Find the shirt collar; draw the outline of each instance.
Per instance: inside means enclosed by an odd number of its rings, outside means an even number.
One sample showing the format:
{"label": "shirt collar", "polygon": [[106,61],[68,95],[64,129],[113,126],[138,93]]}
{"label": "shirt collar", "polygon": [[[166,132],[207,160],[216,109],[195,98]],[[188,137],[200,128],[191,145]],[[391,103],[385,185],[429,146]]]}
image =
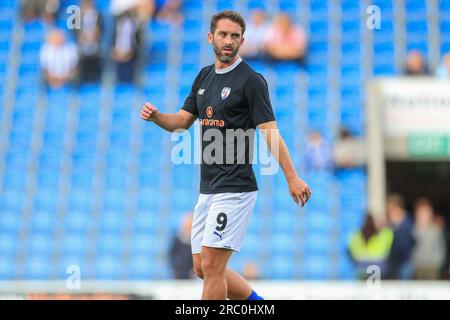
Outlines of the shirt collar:
{"label": "shirt collar", "polygon": [[242,60],[241,56],[240,58],[239,56],[238,59],[231,65],[225,68],[219,69],[216,68],[215,70],[216,74],[224,74],[229,72],[236,68]]}

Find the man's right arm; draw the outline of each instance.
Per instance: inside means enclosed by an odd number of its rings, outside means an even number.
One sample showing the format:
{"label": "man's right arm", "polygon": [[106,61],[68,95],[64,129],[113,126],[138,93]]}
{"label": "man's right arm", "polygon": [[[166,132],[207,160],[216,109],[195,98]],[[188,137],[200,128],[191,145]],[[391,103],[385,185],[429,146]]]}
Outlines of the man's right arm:
{"label": "man's right arm", "polygon": [[147,102],[141,109],[141,118],[147,121],[151,121],[155,123],[162,128],[166,130],[171,132],[177,129],[188,129],[196,119],[196,116],[193,114],[184,110],[181,110],[174,114],[165,114],[160,112],[151,104]]}

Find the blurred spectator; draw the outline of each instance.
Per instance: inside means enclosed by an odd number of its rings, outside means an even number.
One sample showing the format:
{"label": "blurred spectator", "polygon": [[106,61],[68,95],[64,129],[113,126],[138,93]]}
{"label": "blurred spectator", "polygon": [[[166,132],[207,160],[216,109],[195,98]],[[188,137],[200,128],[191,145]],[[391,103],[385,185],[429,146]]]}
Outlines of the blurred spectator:
{"label": "blurred spectator", "polygon": [[58,11],[60,5],[59,0],[21,0],[22,5],[21,8],[22,12],[22,16],[25,21],[28,21],[36,19],[42,19],[46,22],[53,23],[55,20],[55,16]]}
{"label": "blurred spectator", "polygon": [[45,6],[47,0],[21,0],[21,12],[22,16],[25,21],[28,21],[39,18],[41,16],[42,10]]}
{"label": "blurred spectator", "polygon": [[243,267],[243,276],[245,279],[252,280],[256,280],[260,278],[260,274],[258,266],[255,263],[251,262],[246,262]]}
{"label": "blurred spectator", "polygon": [[191,236],[192,218],[192,214],[188,213],[183,219],[182,224],[179,231],[172,241],[169,254],[171,266],[173,271],[173,274],[176,279],[188,279],[195,278],[193,268],[193,262],[191,248]]}
{"label": "blurred spectator", "polygon": [[445,251],[445,255],[444,262],[441,268],[440,273],[440,278],[448,280],[450,279],[450,271],[449,267],[450,259],[450,236],[448,226],[448,220],[441,214],[436,212],[435,217],[435,222],[439,229],[441,229],[443,232]]}
{"label": "blurred spectator", "polygon": [[444,57],[442,61],[438,67],[436,71],[436,75],[438,78],[445,79],[450,79],[450,53],[447,53]]}
{"label": "blurred spectator", "polygon": [[415,208],[415,225],[414,229],[415,245],[413,252],[413,266],[415,279],[422,280],[434,280],[438,279],[441,268],[443,265],[446,254],[445,241],[442,226],[436,223],[433,208],[429,200],[425,198],[421,198],[416,201]]}
{"label": "blurred spectator", "polygon": [[155,13],[156,6],[155,5],[155,0],[140,0],[137,5],[135,10],[137,15],[136,16],[138,22],[143,24],[146,23],[152,19]]}
{"label": "blurred spectator", "polygon": [[155,10],[155,0],[111,0],[111,11],[114,15],[117,18],[128,12],[132,12],[135,16],[136,21],[140,23],[145,23],[149,21],[153,15]]}
{"label": "blurred spectator", "polygon": [[63,32],[59,30],[55,29],[50,32],[46,43],[42,47],[40,53],[40,62],[44,77],[50,87],[56,88],[64,85],[73,79],[76,74],[78,59],[77,49],[75,45],[67,43]]}
{"label": "blurred spectator", "polygon": [[75,29],[80,55],[80,82],[95,82],[100,80],[101,72],[100,49],[100,38],[101,36],[100,17],[99,13],[92,3],[92,0],[83,0],[81,3],[81,29]]}
{"label": "blurred spectator", "polygon": [[414,76],[429,75],[429,71],[424,58],[422,54],[418,51],[411,51],[408,55],[407,57],[405,69],[405,74],[407,75]]}
{"label": "blurred spectator", "polygon": [[183,17],[180,11],[180,7],[183,1],[180,0],[156,0],[155,7],[155,17],[159,20],[165,21],[174,24],[179,24],[183,21]]}
{"label": "blurred spectator", "polygon": [[299,26],[293,24],[289,15],[284,13],[279,15],[275,20],[273,24],[269,29],[266,38],[266,50],[270,58],[281,61],[295,61],[302,62],[306,54],[307,40],[304,30]]}
{"label": "blurred spectator", "polygon": [[335,167],[339,169],[351,168],[360,167],[365,164],[365,146],[363,141],[353,136],[349,131],[345,129],[341,129],[340,136],[335,145],[334,150],[334,159]]}
{"label": "blurred spectator", "polygon": [[310,135],[305,147],[305,166],[308,171],[317,171],[330,169],[332,166],[331,160],[330,149],[328,145],[325,141],[322,136],[319,132],[312,132]]}
{"label": "blurred spectator", "polygon": [[372,265],[376,265],[380,268],[381,276],[384,277],[387,269],[387,261],[393,240],[393,233],[391,229],[387,227],[379,228],[376,225],[374,219],[371,214],[367,214],[364,221],[362,228],[351,235],[349,240],[348,247],[350,255],[356,266],[357,274],[357,279],[367,279],[368,275],[367,268]]}
{"label": "blurred spectator", "polygon": [[393,279],[398,279],[407,280],[412,278],[412,274],[411,255],[414,244],[413,231],[413,223],[405,208],[404,200],[399,194],[390,194],[387,199],[387,218],[391,228],[393,229],[394,237],[392,246],[388,262],[388,278]]}
{"label": "blurred spectator", "polygon": [[266,12],[261,9],[255,9],[252,13],[244,35],[245,41],[241,48],[240,53],[244,57],[248,60],[255,59],[260,59],[264,57],[265,53],[265,48],[266,38],[269,28],[266,18]]}
{"label": "blurred spectator", "polygon": [[136,18],[134,11],[127,11],[116,18],[114,33],[114,41],[112,51],[112,59],[117,63],[117,80],[120,82],[134,82],[134,77],[136,64],[140,41],[139,33],[140,33],[138,20]]}

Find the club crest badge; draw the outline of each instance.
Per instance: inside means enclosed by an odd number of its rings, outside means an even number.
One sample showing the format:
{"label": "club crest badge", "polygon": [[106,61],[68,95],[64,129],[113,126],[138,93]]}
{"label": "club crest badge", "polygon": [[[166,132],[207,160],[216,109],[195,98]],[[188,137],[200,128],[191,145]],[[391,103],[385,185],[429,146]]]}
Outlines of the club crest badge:
{"label": "club crest badge", "polygon": [[231,91],[232,90],[228,87],[224,87],[222,90],[221,95],[222,100],[225,100],[229,95]]}

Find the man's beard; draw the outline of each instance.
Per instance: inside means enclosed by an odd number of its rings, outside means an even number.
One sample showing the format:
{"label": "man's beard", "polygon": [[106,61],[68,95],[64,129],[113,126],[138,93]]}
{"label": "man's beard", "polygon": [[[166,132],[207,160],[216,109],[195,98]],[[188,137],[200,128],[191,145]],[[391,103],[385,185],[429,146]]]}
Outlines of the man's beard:
{"label": "man's beard", "polygon": [[[233,58],[237,55],[238,52],[240,47],[238,45],[234,50],[232,46],[228,47],[225,47],[225,46],[221,48],[218,47],[215,42],[213,42],[213,46],[215,54],[219,60],[223,63],[227,63],[231,62]],[[229,55],[225,55],[221,54],[221,49],[225,49],[223,48],[228,48],[232,50],[230,54]]]}

